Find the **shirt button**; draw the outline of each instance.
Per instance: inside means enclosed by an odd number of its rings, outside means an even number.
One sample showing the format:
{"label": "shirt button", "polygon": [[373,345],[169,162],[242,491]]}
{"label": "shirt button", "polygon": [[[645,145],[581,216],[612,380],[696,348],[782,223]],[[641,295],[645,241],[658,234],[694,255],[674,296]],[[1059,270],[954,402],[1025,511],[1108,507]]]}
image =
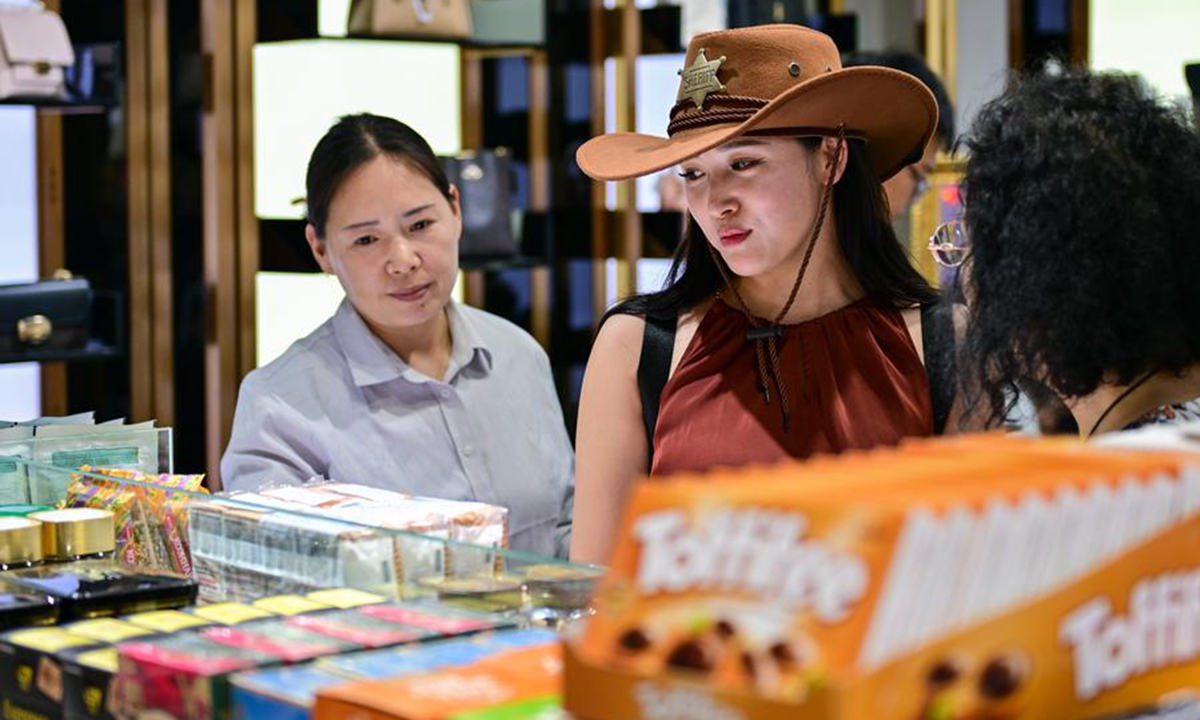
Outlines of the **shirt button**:
{"label": "shirt button", "polygon": [[449,399],[451,395],[451,391],[447,388],[444,388],[439,391],[440,396],[444,399]]}
{"label": "shirt button", "polygon": [[473,451],[473,447],[470,445],[465,445],[462,450],[463,455],[468,457],[472,455]]}

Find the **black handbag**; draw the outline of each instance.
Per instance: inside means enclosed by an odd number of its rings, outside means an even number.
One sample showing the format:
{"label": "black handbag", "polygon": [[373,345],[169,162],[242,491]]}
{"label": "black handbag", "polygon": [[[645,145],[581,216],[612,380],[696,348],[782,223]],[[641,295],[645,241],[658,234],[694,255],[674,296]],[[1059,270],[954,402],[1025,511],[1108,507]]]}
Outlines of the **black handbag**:
{"label": "black handbag", "polygon": [[59,279],[0,286],[0,354],[17,354],[30,351],[80,349],[87,345],[91,328],[93,293],[88,280],[64,275],[64,279]]}
{"label": "black handbag", "polygon": [[461,260],[476,260],[499,259],[515,256],[518,250],[512,229],[512,173],[510,159],[503,148],[440,158],[449,181],[459,189],[463,226],[459,254]]}

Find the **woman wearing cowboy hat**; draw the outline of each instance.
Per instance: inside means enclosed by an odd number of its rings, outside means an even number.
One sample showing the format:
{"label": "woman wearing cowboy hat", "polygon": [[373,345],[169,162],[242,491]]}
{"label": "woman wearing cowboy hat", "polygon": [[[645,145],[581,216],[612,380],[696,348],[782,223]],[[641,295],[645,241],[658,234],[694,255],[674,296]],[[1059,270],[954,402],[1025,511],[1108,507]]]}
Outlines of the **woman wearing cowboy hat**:
{"label": "woman wearing cowboy hat", "polygon": [[920,156],[937,126],[937,107],[931,92],[912,75],[881,67],[841,68],[838,51],[828,36],[796,25],[772,25],[698,35],[690,43],[666,139],[623,132],[594,138],[579,149],[577,160],[584,172],[597,180],[622,180],[676,166],[685,183],[690,224],[664,291],[631,299],[608,314],[597,337],[585,376],[577,433],[577,494],[572,557],[604,563],[626,492],[637,477],[764,462],[899,442],[903,437],[929,435],[936,426],[929,379],[923,364],[922,306],[932,306],[937,294],[912,267],[892,230],[881,183]]}

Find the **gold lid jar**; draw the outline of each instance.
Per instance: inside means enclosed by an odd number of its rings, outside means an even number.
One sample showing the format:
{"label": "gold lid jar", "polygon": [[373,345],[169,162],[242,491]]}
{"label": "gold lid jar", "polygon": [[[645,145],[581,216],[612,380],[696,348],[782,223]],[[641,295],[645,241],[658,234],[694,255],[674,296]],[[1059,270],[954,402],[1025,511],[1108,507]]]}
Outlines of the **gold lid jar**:
{"label": "gold lid jar", "polygon": [[14,567],[28,567],[43,560],[43,545],[42,524],[38,521],[20,517],[0,517],[0,567],[7,569]]}
{"label": "gold lid jar", "polygon": [[42,541],[45,560],[72,560],[110,554],[115,548],[115,535],[113,514],[109,511],[91,508],[69,508],[31,514],[28,518],[42,522]]}

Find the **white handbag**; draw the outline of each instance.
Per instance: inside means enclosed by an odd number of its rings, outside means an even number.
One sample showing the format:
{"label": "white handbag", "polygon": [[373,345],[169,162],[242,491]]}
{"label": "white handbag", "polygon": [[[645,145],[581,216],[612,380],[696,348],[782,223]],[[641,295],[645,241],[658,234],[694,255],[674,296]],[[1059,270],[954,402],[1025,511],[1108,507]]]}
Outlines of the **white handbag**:
{"label": "white handbag", "polygon": [[18,97],[63,98],[65,94],[64,68],[74,64],[74,52],[65,26],[59,14],[37,7],[0,6],[0,99]]}

